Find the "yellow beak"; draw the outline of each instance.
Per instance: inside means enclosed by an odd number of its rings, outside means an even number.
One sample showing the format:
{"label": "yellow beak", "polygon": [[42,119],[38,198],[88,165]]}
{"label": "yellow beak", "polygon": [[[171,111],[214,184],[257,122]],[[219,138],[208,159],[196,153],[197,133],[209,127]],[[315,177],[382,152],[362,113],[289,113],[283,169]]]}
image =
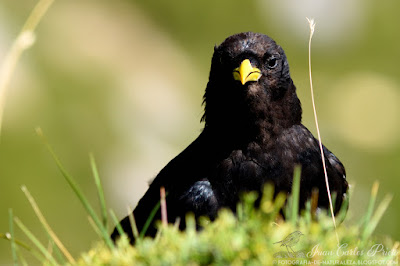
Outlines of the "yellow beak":
{"label": "yellow beak", "polygon": [[252,66],[249,59],[246,59],[241,62],[241,65],[233,70],[233,76],[235,80],[239,80],[242,84],[243,86],[246,82],[251,81],[258,81],[258,79],[262,76],[261,72],[258,68],[252,67]]}

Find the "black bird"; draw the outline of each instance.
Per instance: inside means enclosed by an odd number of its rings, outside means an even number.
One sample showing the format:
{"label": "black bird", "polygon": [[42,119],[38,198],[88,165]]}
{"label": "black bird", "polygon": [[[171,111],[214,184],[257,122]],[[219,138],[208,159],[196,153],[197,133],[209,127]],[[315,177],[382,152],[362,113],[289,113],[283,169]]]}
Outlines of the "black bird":
{"label": "black bird", "polygon": [[[212,221],[220,208],[227,207],[234,210],[242,192],[249,191],[261,191],[264,184],[268,182],[274,184],[276,192],[283,191],[289,193],[291,190],[294,166],[301,165],[300,203],[304,204],[310,197],[314,188],[319,190],[318,206],[328,209],[329,205],[318,142],[301,122],[302,111],[300,102],[296,94],[296,88],[290,76],[287,58],[282,48],[266,35],[249,32],[229,36],[222,44],[214,48],[209,78],[204,97],[205,112],[201,120],[205,122],[204,129],[196,140],[162,169],[138,204],[134,211],[134,215],[138,229],[142,229],[152,210],[160,200],[160,187],[165,187],[167,194],[168,221],[173,223],[180,217],[180,228],[185,228],[185,213],[192,212],[196,217],[208,216]],[[331,192],[337,194],[334,212],[338,211],[345,197],[348,186],[343,165],[336,156],[324,147],[327,170]],[[131,239],[133,239],[129,217],[121,220],[121,226]],[[157,230],[153,223],[147,231],[147,235],[154,236]],[[112,234],[113,240],[119,235],[116,228]],[[161,217],[159,210],[154,219],[159,221]]]}

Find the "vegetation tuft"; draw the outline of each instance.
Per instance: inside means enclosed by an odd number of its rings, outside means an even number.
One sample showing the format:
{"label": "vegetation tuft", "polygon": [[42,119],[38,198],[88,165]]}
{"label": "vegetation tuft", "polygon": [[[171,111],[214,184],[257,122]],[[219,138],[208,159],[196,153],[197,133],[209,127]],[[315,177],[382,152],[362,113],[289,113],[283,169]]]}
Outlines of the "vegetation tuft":
{"label": "vegetation tuft", "polygon": [[[74,180],[67,172],[39,129],[38,133],[42,138],[53,157],[61,173],[88,213],[90,222],[99,237],[97,244],[90,250],[77,258],[73,258],[46,221],[26,187],[22,188],[44,228],[45,233],[48,237],[48,243],[43,244],[10,210],[10,233],[0,235],[11,242],[11,255],[15,264],[27,264],[20,251],[21,247],[31,253],[40,263],[52,265],[228,265],[245,265],[292,264],[322,263],[339,264],[397,264],[399,260],[399,244],[388,237],[380,238],[373,237],[372,234],[390,202],[391,196],[387,196],[376,206],[378,183],[373,185],[369,204],[364,217],[356,225],[346,226],[342,224],[335,229],[328,211],[315,215],[310,201],[299,216],[299,202],[298,197],[300,169],[296,169],[294,178],[292,196],[286,199],[286,195],[280,193],[274,198],[273,186],[266,186],[258,209],[253,206],[258,197],[257,193],[249,193],[243,196],[243,200],[239,203],[236,215],[228,210],[222,210],[216,220],[212,222],[204,218],[200,221],[204,230],[197,232],[193,216],[187,215],[187,229],[182,232],[174,225],[159,223],[159,234],[155,239],[147,238],[136,232],[137,240],[135,246],[131,246],[125,234],[114,244],[109,237],[109,216],[115,225],[117,221],[113,212],[107,215],[103,191],[94,157],[90,154],[90,161],[99,197],[100,209],[96,212]],[[15,224],[33,243],[28,245],[14,238]],[[347,201],[337,216],[339,222],[343,219],[347,211]],[[281,213],[285,214],[286,220],[282,219]],[[340,243],[336,242],[338,236]],[[131,220],[134,225],[134,217]]]}

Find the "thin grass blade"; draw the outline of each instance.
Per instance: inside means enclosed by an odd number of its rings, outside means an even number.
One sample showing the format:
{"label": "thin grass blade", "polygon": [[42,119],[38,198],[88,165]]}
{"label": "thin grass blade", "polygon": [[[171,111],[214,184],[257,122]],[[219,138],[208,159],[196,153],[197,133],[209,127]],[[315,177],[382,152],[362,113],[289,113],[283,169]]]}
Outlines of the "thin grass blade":
{"label": "thin grass blade", "polygon": [[59,265],[52,255],[52,254],[49,253],[46,247],[41,244],[40,242],[26,226],[16,217],[14,217],[14,221],[15,223],[25,234],[34,244],[44,256],[45,257],[42,257],[41,261],[45,261],[46,258],[51,264],[52,265]]}
{"label": "thin grass blade", "polygon": [[[62,265],[66,265],[67,261],[64,254],[63,253],[53,240],[52,240],[50,235],[48,233],[49,243],[49,250],[51,250],[53,255],[58,262]],[[72,264],[70,263],[68,263],[68,264]]]}
{"label": "thin grass blade", "polygon": [[320,133],[316,108],[314,96],[313,83],[312,78],[311,55],[311,47],[312,39],[315,29],[315,25],[314,19],[311,19],[307,18],[309,24],[310,30],[309,40],[308,47],[309,71],[310,88],[311,92],[311,97],[313,109],[315,123],[317,132],[321,157],[324,173],[327,192],[330,206],[330,210],[335,231],[338,245],[340,242],[337,231],[336,230],[336,223],[332,201],[330,189],[329,185],[327,172],[324,152],[323,148],[321,135]]}
{"label": "thin grass blade", "polygon": [[[27,244],[21,241],[14,238],[15,243],[18,247],[22,247],[26,250],[28,251],[32,251],[32,248]],[[0,232],[0,238],[10,241],[11,241],[11,237],[10,233],[2,234]]]}
{"label": "thin grass blade", "polygon": [[[20,253],[19,252],[18,256],[21,263],[21,265],[26,266],[28,266],[28,264],[26,260],[25,261],[25,257],[24,259]],[[36,256],[37,260],[38,259],[40,258]]]}
{"label": "thin grass blade", "polygon": [[166,196],[165,188],[163,187],[161,187],[160,190],[160,198],[161,214],[161,218],[162,224],[165,228],[167,226],[168,222],[167,213]]}
{"label": "thin grass blade", "polygon": [[345,218],[347,214],[349,206],[350,196],[350,191],[347,192],[347,197],[345,199],[342,203],[342,205],[339,211],[336,216],[336,220],[337,220],[339,224],[344,221]]}
{"label": "thin grass blade", "polygon": [[91,217],[102,234],[103,239],[109,248],[113,248],[114,247],[113,243],[108,234],[108,230],[103,225],[99,218],[90,204],[84,195],[81,191],[79,187],[75,182],[73,178],[68,173],[55,153],[53,149],[46,139],[41,129],[37,127],[36,131],[39,136],[42,140],[55,161],[61,173],[74,192],[81,202],[83,206]]}
{"label": "thin grass blade", "polygon": [[88,218],[87,216],[90,226],[91,224],[92,228],[98,236],[102,239],[103,235],[102,237],[102,233],[97,226],[90,215],[88,215]]}
{"label": "thin grass blade", "polygon": [[160,200],[152,210],[143,227],[139,236],[142,240],[145,235],[149,227],[155,216],[157,212],[160,208]]}
{"label": "thin grass blade", "polygon": [[47,233],[57,246],[63,254],[71,264],[75,264],[76,262],[72,256],[59,239],[50,226],[47,222],[39,208],[34,199],[31,195],[28,189],[24,186],[22,186],[21,189],[24,193],[31,205],[34,211]]}
{"label": "thin grass blade", "polygon": [[132,230],[133,236],[134,236],[136,241],[140,241],[139,234],[136,223],[133,212],[128,206],[128,211],[129,215],[128,215]]}
{"label": "thin grass blade", "polygon": [[299,165],[296,165],[294,169],[293,178],[292,190],[291,199],[291,207],[290,205],[291,211],[291,221],[293,225],[295,225],[298,219],[297,219],[299,211],[299,202],[300,188],[301,168]]}
{"label": "thin grass blade", "polygon": [[2,120],[6,95],[7,88],[12,76],[12,75],[19,60],[24,51],[33,45],[35,41],[35,36],[34,32],[37,26],[53,2],[55,0],[40,0],[31,12],[22,29],[12,45],[9,52],[6,55],[0,67],[0,132],[1,134]]}
{"label": "thin grass blade", "polygon": [[362,241],[364,241],[368,239],[372,234],[376,228],[380,220],[387,209],[393,197],[394,196],[389,194],[384,198],[377,208],[374,214],[366,226],[364,231],[362,235]]}
{"label": "thin grass blade", "polygon": [[304,217],[307,225],[311,225],[312,221],[311,203],[311,200],[307,200],[305,204],[305,208]]}
{"label": "thin grass blade", "polygon": [[15,241],[14,232],[13,212],[12,210],[13,209],[9,209],[9,230],[11,246],[12,256],[14,265],[18,265],[17,248]]}
{"label": "thin grass blade", "polygon": [[108,222],[107,209],[105,201],[104,192],[101,181],[98,171],[96,163],[94,157],[92,153],[91,152],[89,156],[90,158],[90,162],[94,179],[95,181],[96,186],[99,200],[101,209],[103,225],[106,228],[108,228]]}
{"label": "thin grass blade", "polygon": [[379,182],[377,181],[375,181],[372,187],[371,191],[371,195],[367,210],[365,217],[365,224],[363,225],[364,229],[368,224],[373,214],[374,209],[377,197],[377,195],[379,187]]}
{"label": "thin grass blade", "polygon": [[120,236],[126,236],[126,234],[122,228],[120,223],[119,223],[118,219],[115,214],[111,209],[110,211],[109,210],[110,214],[110,215],[115,224],[116,224],[116,228]]}

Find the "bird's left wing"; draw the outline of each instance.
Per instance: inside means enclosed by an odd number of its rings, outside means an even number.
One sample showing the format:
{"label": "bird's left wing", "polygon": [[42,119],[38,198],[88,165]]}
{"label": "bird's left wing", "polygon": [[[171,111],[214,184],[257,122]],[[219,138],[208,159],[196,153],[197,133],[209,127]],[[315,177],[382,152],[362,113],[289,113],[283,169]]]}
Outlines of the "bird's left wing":
{"label": "bird's left wing", "polygon": [[[207,179],[207,174],[211,163],[212,157],[209,153],[208,135],[203,131],[197,139],[193,142],[182,152],[168,163],[153,180],[145,194],[140,200],[134,211],[134,215],[138,229],[141,231],[149,218],[152,211],[160,202],[160,188],[165,187],[167,195],[167,210],[169,222],[175,222],[176,218],[181,218],[181,224],[183,224],[185,215],[188,211],[196,212],[196,209],[202,215],[208,215],[208,212],[216,212],[217,204],[210,184]],[[133,238],[129,217],[125,217],[121,222],[121,226],[131,239]],[[156,228],[153,223],[148,229],[146,235],[154,236],[156,232]],[[162,216],[159,209],[154,217],[153,221],[160,220]],[[115,229],[112,235],[114,240],[119,234]]]}

